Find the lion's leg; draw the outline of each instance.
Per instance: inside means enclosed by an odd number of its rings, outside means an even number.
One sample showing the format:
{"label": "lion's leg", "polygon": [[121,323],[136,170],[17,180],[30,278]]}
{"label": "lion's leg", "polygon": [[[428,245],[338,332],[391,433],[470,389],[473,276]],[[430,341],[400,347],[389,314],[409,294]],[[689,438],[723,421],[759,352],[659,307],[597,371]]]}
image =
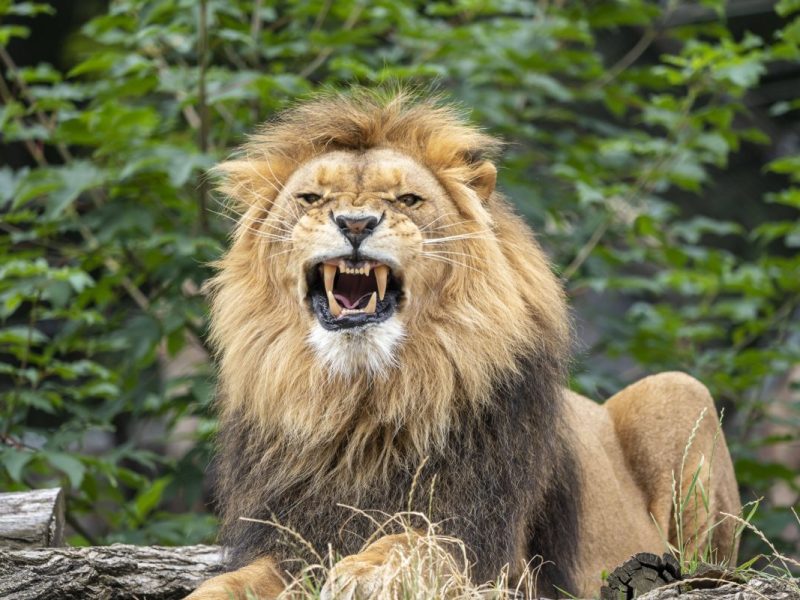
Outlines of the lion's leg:
{"label": "lion's leg", "polygon": [[359,553],[348,556],[339,561],[331,570],[321,593],[322,600],[337,599],[356,599],[376,597],[385,579],[392,580],[392,576],[385,578],[384,567],[391,567],[390,562],[392,557],[396,557],[411,550],[420,538],[418,534],[411,531],[404,533],[384,536],[369,545]]}
{"label": "lion's leg", "polygon": [[245,600],[249,598],[257,598],[261,600],[271,600],[278,597],[285,585],[273,560],[268,557],[263,557],[237,570],[217,576],[205,582],[188,596],[186,600]]}
{"label": "lion's leg", "polygon": [[738,545],[735,535],[736,522],[720,513],[739,514],[740,500],[730,455],[719,425],[717,413],[708,390],[697,380],[683,373],[671,372],[648,377],[624,389],[606,402],[605,406],[610,413],[628,465],[638,485],[645,493],[649,510],[661,532],[673,545],[689,553],[685,558],[710,546],[713,560],[735,562]]}

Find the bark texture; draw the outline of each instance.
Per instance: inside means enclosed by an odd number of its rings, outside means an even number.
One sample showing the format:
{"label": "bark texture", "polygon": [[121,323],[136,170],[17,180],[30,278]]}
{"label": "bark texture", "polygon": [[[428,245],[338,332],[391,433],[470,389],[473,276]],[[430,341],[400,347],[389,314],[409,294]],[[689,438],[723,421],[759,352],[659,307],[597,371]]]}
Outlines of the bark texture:
{"label": "bark texture", "polygon": [[0,548],[29,548],[64,546],[64,500],[60,488],[0,494]]}
{"label": "bark texture", "polygon": [[153,547],[116,544],[106,547],[37,549],[0,549],[0,598],[7,600],[50,600],[60,599],[125,600],[129,599],[150,600],[182,599],[205,579],[221,571],[222,551],[218,546]]}
{"label": "bark texture", "polygon": [[[754,578],[745,584],[731,583],[724,583],[719,587],[711,589],[701,589],[679,592],[678,586],[659,588],[643,595],[637,596],[637,600],[781,600],[800,600],[800,581],[793,581],[786,579],[770,579]],[[692,580],[687,580],[690,584]]]}

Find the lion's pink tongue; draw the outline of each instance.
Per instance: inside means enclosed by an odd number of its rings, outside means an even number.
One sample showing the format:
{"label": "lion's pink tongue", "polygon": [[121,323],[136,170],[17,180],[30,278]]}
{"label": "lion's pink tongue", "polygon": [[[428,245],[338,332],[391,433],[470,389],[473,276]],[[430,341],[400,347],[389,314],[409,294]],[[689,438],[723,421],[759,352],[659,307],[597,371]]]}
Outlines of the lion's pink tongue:
{"label": "lion's pink tongue", "polygon": [[334,294],[334,296],[337,300],[344,308],[351,309],[356,309],[362,302],[366,298],[371,294],[366,294],[356,299],[351,301],[348,297],[340,294]]}

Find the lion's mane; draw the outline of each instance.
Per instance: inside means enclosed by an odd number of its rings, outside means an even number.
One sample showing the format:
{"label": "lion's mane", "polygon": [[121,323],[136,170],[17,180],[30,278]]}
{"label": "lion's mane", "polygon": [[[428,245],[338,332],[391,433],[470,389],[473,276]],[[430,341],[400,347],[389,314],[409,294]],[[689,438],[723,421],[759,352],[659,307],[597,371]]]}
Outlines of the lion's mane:
{"label": "lion's mane", "polygon": [[[222,165],[223,189],[243,216],[234,233],[231,250],[217,263],[218,273],[209,286],[212,299],[212,339],[219,357],[220,452],[217,464],[219,501],[223,512],[223,541],[232,546],[238,563],[264,551],[289,556],[290,541],[263,542],[268,528],[242,524],[240,517],[275,519],[326,549],[324,537],[346,552],[355,549],[341,539],[340,503],[370,509],[401,510],[415,474],[422,486],[436,481],[434,516],[450,519],[457,510],[466,521],[496,510],[474,489],[489,468],[497,487],[490,495],[500,507],[505,501],[520,503],[519,512],[551,518],[550,530],[540,522],[499,523],[508,530],[497,540],[497,533],[455,529],[457,533],[490,554],[535,533],[546,548],[530,547],[531,551],[558,553],[569,563],[576,518],[575,476],[561,422],[561,396],[568,356],[569,326],[562,289],[531,232],[496,191],[482,203],[482,212],[447,232],[474,234],[453,242],[452,249],[464,256],[424,301],[428,309],[408,318],[405,338],[398,350],[396,365],[380,377],[328,375],[306,341],[291,252],[273,253],[270,244],[254,234],[248,222],[280,222],[283,217],[270,209],[278,191],[297,166],[327,151],[393,148],[427,166],[454,200],[471,192],[470,183],[484,176],[485,160],[498,152],[498,141],[466,123],[461,113],[435,100],[421,100],[408,93],[386,95],[356,91],[346,95],[330,94],[288,110],[258,132],[234,159]],[[516,470],[521,457],[528,471]]]}

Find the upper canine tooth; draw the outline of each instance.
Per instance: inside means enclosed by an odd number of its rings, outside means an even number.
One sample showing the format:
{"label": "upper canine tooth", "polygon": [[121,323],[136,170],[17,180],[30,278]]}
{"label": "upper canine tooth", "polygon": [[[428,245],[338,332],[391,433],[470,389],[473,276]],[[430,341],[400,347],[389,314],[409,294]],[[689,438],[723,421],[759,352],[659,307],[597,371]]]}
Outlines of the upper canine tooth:
{"label": "upper canine tooth", "polygon": [[326,292],[330,293],[333,288],[334,280],[337,269],[336,265],[325,264],[323,265],[324,277],[324,283]]}
{"label": "upper canine tooth", "polygon": [[378,296],[379,300],[383,301],[387,285],[387,281],[389,269],[386,265],[377,265],[374,270],[375,275],[377,284]]}
{"label": "upper canine tooth", "polygon": [[328,290],[327,295],[329,306],[330,311],[334,317],[340,316],[342,312],[342,309],[333,295],[332,291]]}
{"label": "upper canine tooth", "polygon": [[373,292],[370,297],[368,303],[364,309],[363,309],[365,313],[375,313],[377,301],[376,298],[376,292]]}

